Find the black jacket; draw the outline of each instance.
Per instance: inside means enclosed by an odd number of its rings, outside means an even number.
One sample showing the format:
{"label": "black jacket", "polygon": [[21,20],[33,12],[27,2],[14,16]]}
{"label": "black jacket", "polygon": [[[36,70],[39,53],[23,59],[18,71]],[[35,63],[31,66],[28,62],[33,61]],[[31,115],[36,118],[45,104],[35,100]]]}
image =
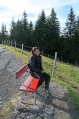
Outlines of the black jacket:
{"label": "black jacket", "polygon": [[42,69],[43,71],[42,64],[41,56],[32,55],[31,57],[30,55],[29,61],[30,65],[30,69],[31,73],[36,72],[37,73],[41,73]]}

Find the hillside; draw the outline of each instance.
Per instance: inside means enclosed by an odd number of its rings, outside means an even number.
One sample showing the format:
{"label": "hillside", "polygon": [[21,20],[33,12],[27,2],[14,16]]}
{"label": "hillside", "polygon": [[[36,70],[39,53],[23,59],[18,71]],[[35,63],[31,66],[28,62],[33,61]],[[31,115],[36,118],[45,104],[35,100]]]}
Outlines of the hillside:
{"label": "hillside", "polygon": [[[54,77],[52,77],[53,61],[54,60],[43,56],[42,55],[43,62],[43,66],[46,72],[50,74],[51,76],[51,80],[56,82],[62,86],[63,87],[65,87],[65,91],[67,95],[65,98],[73,105],[75,111],[78,112],[79,112],[79,68],[72,65],[70,65],[57,61],[56,66],[56,71]],[[21,54],[21,50],[20,49],[16,49],[16,52],[15,49],[7,46],[3,46],[8,50],[10,51],[18,58],[19,58],[22,63],[25,64],[28,62],[28,57],[30,56],[30,52],[28,52],[24,51],[24,55]]]}

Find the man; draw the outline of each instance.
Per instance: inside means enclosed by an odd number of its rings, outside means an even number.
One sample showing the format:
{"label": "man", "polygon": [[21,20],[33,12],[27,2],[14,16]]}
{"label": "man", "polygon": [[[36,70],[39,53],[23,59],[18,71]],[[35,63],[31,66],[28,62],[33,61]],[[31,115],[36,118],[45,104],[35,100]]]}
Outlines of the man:
{"label": "man", "polygon": [[32,76],[36,76],[40,78],[40,82],[39,80],[38,88],[41,84],[42,86],[42,84],[45,80],[45,89],[48,94],[49,92],[49,85],[50,79],[50,75],[44,72],[42,65],[42,62],[40,52],[38,47],[33,47],[32,50],[32,55],[31,55],[29,60],[30,66],[30,72]]}

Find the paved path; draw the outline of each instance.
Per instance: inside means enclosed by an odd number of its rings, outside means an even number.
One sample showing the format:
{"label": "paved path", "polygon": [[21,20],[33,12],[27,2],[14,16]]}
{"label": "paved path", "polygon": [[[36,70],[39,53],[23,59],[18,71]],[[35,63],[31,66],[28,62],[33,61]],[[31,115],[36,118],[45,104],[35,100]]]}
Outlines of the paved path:
{"label": "paved path", "polygon": [[19,86],[17,82],[16,84],[15,75],[14,74],[16,70],[20,68],[22,65],[20,61],[8,51],[7,51],[2,47],[0,47],[0,111],[6,102],[7,101],[12,97],[10,96],[12,96],[17,92],[19,87],[17,86]]}
{"label": "paved path", "polygon": [[[43,88],[39,87],[41,88],[38,89],[41,94],[37,94],[37,101],[39,101],[44,104],[40,111],[31,111],[27,110],[27,106],[18,107],[18,109],[15,108],[16,106],[14,106],[14,109],[9,115],[9,119],[76,119],[76,116],[72,109],[72,108],[65,97],[66,95],[64,89],[64,87],[60,86],[58,83],[54,82],[50,82],[50,86],[51,94],[46,97],[46,95]],[[22,66],[21,62],[13,55],[8,51],[7,51],[2,47],[0,45],[0,110],[2,110],[2,108],[9,99],[17,92],[19,88],[19,84],[16,82],[14,73]],[[33,94],[28,94],[31,100],[31,97],[33,100]],[[23,78],[27,77],[28,73],[26,74],[25,74]],[[16,101],[15,105],[16,105],[17,101]],[[30,109],[32,108],[31,106]],[[44,98],[45,97],[45,100]]]}

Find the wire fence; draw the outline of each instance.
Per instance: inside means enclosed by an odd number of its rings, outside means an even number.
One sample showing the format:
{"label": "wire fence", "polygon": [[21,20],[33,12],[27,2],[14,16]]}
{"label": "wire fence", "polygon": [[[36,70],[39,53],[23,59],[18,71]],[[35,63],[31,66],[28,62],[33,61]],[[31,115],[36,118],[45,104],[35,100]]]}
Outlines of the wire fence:
{"label": "wire fence", "polygon": [[[31,51],[32,47],[28,46],[26,46],[22,43],[23,44],[16,44],[16,40],[15,42],[10,41],[6,40],[8,41],[5,40],[1,42],[3,43],[1,44],[3,44],[15,47],[15,49],[18,48],[22,49],[24,52],[24,50],[29,51]],[[41,55],[43,55],[47,57],[55,59],[53,58],[56,56],[52,56],[43,52],[44,51],[40,51],[41,53]]]}

